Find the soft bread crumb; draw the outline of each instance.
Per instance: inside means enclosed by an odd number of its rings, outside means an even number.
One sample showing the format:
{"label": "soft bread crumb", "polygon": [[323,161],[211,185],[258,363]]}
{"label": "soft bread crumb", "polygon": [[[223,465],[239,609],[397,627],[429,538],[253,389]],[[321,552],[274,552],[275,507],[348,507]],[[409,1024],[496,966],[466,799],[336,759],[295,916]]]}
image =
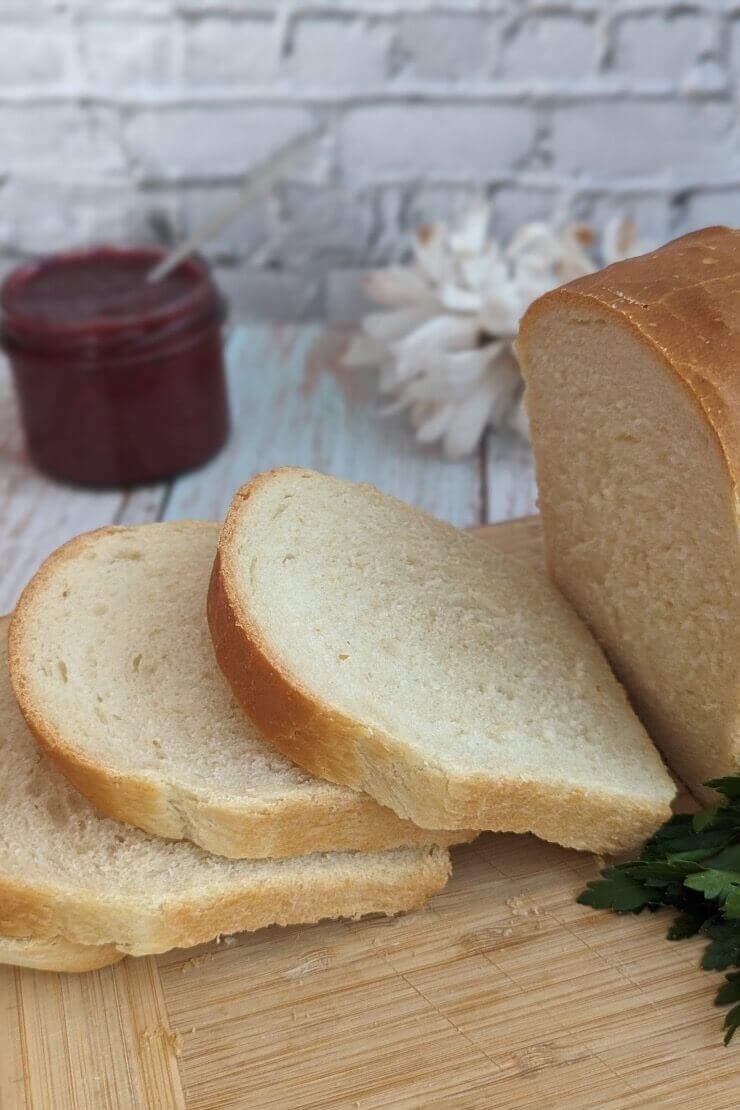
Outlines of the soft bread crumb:
{"label": "soft bread crumb", "polygon": [[162,1024],[147,1029],[143,1032],[143,1039],[146,1047],[150,1048],[153,1041],[157,1041],[170,1048],[173,1052],[176,1058],[180,1058],[182,1053],[183,1043],[182,1034],[177,1030],[173,1030]]}
{"label": "soft bread crumb", "polygon": [[[218,661],[247,713],[281,751],[313,773],[362,790],[421,826],[530,831],[573,847],[608,851],[635,846],[667,818],[675,787],[590,633],[546,578],[474,539],[368,487],[289,467],[256,477],[236,495],[223,529],[209,594],[209,620]],[[297,556],[286,564],[281,557],[287,549]]]}

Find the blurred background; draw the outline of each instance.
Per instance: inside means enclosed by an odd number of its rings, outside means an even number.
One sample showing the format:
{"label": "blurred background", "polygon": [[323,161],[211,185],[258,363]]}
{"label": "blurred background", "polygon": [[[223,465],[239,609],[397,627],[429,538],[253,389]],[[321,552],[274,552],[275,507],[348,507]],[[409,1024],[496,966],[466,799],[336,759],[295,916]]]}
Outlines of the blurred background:
{"label": "blurred background", "polygon": [[602,226],[616,213],[635,217],[640,236],[655,243],[700,225],[740,222],[740,143],[736,81],[740,63],[740,3],[639,0],[512,2],[497,0],[343,0],[284,3],[252,0],[0,0],[0,274],[30,254],[99,239],[173,242],[216,210],[264,158],[298,135],[316,130],[315,140],[268,199],[255,204],[205,248],[235,314],[271,319],[352,322],[364,305],[359,293],[361,272],[405,253],[407,231],[425,220],[456,217],[481,193],[493,204],[493,230],[505,238],[526,220],[578,218]]}
{"label": "blurred background", "polygon": [[[740,69],[740,0],[64,0],[0,0],[0,277],[31,257],[93,243],[177,245],[258,179],[274,156],[299,149],[277,180],[203,247],[213,275],[230,303],[224,350],[231,432],[222,449],[224,414],[220,319],[212,321],[210,363],[194,350],[185,373],[178,350],[171,354],[167,382],[159,364],[111,372],[110,354],[98,347],[94,320],[104,293],[90,307],[91,327],[74,358],[43,346],[43,326],[25,345],[42,344],[25,372],[16,357],[13,378],[0,357],[0,599],[7,608],[41,558],[73,533],[111,522],[222,516],[236,488],[252,474],[273,465],[298,464],[370,482],[462,527],[522,517],[536,510],[535,476],[513,343],[523,308],[544,290],[597,266],[706,224],[740,224],[740,136],[737,80]],[[67,322],[70,285],[62,276],[56,307]],[[7,312],[0,333],[6,353],[12,345]]]}

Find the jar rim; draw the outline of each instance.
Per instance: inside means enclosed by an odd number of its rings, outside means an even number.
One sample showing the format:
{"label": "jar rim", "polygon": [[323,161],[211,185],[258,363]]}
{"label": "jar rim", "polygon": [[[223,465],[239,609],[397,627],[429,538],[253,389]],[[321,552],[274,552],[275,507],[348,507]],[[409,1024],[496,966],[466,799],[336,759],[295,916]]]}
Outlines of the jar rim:
{"label": "jar rim", "polygon": [[6,278],[0,287],[0,310],[4,331],[18,340],[48,340],[73,342],[94,334],[99,342],[120,339],[129,334],[155,331],[159,328],[206,310],[220,301],[207,264],[198,254],[189,255],[179,263],[176,270],[187,273],[192,279],[192,285],[179,295],[149,309],[139,309],[128,314],[92,316],[71,321],[43,319],[12,304],[22,288],[37,275],[49,269],[98,262],[107,259],[138,260],[146,264],[145,270],[152,268],[165,257],[167,252],[159,247],[148,245],[128,245],[99,243],[40,256],[16,267]]}

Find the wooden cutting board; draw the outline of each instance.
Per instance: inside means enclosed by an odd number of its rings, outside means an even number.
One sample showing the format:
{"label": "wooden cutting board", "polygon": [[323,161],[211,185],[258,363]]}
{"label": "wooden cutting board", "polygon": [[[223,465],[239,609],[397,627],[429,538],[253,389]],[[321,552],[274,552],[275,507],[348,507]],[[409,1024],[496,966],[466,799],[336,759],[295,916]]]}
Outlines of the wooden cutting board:
{"label": "wooden cutting board", "polygon": [[[623,917],[579,907],[574,898],[596,869],[595,858],[521,836],[488,834],[454,852],[454,874],[446,890],[421,910],[402,917],[269,930],[187,952],[122,962],[116,967],[76,977],[0,968],[0,1110],[120,1110],[263,1108],[478,1107],[679,1107],[725,1108],[740,1106],[740,1049],[721,1046],[722,1012],[711,1005],[719,976],[699,970],[700,942],[667,943],[665,916]],[[541,561],[539,524],[531,518],[480,530],[484,539],[534,562]]]}

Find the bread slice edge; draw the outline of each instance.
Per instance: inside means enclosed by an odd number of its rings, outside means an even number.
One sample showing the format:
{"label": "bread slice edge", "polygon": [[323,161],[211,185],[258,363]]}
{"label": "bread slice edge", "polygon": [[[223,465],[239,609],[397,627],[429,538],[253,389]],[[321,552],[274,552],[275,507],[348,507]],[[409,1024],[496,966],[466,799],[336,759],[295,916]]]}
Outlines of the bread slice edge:
{"label": "bread slice edge", "polygon": [[237,879],[214,896],[213,892],[179,899],[139,900],[82,888],[67,888],[0,875],[0,934],[49,938],[60,935],[83,945],[113,945],[122,954],[147,955],[208,942],[221,935],[256,930],[273,925],[311,924],[325,919],[358,918],[370,913],[393,915],[414,909],[445,886],[451,870],[450,856],[444,848],[434,848],[397,850],[409,854],[406,860],[390,859],[382,877],[354,873],[338,877],[330,868],[306,883],[287,883],[278,877],[257,883]]}
{"label": "bread slice edge", "polygon": [[305,688],[300,679],[275,658],[246,606],[239,598],[231,559],[235,534],[249,503],[265,482],[289,468],[280,468],[257,475],[238,490],[223,526],[209,586],[207,615],[217,661],[235,696],[261,733],[289,758],[317,776],[364,791],[405,818],[423,827],[468,828],[527,833],[573,848],[607,854],[631,850],[641,844],[671,814],[670,805],[648,797],[587,790],[556,781],[545,783],[503,777],[494,783],[487,775],[454,777],[389,734],[339,712]]}
{"label": "bread slice edge", "polygon": [[87,945],[75,943],[60,936],[45,938],[29,936],[18,937],[0,936],[0,963],[27,969],[68,973],[78,973],[96,970],[118,963],[125,957],[113,945]]}

